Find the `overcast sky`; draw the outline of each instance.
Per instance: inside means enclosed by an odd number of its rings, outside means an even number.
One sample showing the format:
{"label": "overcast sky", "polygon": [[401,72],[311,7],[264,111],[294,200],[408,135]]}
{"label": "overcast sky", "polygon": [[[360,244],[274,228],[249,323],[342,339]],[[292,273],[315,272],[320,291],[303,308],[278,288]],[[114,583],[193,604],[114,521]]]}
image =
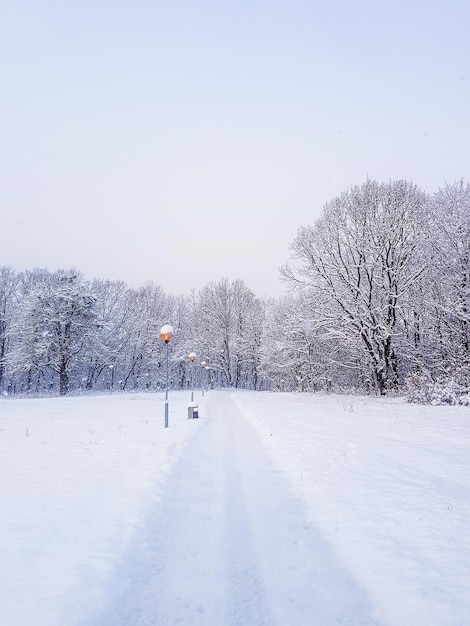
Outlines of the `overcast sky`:
{"label": "overcast sky", "polygon": [[289,258],[289,245],[301,225],[314,223],[326,202],[369,177],[382,181],[401,178],[412,180],[425,191],[434,192],[445,183],[470,176],[470,3],[466,0],[331,0],[242,0],[230,2],[221,0],[2,0],[0,11],[0,177],[1,227],[0,264],[19,270],[46,267],[52,270],[75,267],[88,278],[122,279],[135,288],[153,280],[169,293],[185,294],[219,278],[242,279],[258,296],[282,294],[278,268]]}

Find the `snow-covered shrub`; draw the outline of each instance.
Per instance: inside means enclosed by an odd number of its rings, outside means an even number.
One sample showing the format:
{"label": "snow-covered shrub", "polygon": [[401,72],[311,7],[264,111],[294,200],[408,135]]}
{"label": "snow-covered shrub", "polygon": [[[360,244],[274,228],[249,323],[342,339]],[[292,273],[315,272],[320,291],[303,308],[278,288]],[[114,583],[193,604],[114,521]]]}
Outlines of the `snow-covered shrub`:
{"label": "snow-covered shrub", "polygon": [[470,406],[470,393],[464,393],[466,394],[461,395],[459,399],[459,404],[466,406]]}
{"label": "snow-covered shrub", "polygon": [[423,404],[429,404],[431,401],[433,382],[428,371],[426,370],[421,370],[417,371],[414,371],[408,375],[405,381],[407,401],[410,403]]}
{"label": "snow-covered shrub", "polygon": [[430,372],[425,369],[413,372],[407,377],[405,381],[407,393],[407,400],[411,403],[422,404],[445,405],[470,404],[468,395],[463,394],[459,385],[451,378],[441,378],[436,381],[432,379]]}
{"label": "snow-covered shrub", "polygon": [[446,381],[442,380],[436,382],[433,387],[431,397],[431,404],[436,405],[445,405],[443,404],[454,405],[459,404],[459,399],[458,388],[452,380],[448,380]]}

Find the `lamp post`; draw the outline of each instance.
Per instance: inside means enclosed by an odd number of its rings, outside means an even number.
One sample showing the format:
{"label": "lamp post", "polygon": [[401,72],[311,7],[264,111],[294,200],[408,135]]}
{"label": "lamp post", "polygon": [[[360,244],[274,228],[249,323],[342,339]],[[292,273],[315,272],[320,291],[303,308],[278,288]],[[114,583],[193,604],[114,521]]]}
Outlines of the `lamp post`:
{"label": "lamp post", "polygon": [[110,364],[109,367],[109,368],[111,375],[110,394],[114,393],[113,392],[114,384],[114,364]]}
{"label": "lamp post", "polygon": [[193,376],[194,362],[196,358],[196,353],[192,352],[189,355],[189,359],[191,363],[191,402],[193,402],[194,398],[194,393]]}
{"label": "lamp post", "polygon": [[169,376],[169,360],[168,356],[169,352],[169,348],[168,345],[173,336],[173,327],[170,325],[165,325],[161,328],[160,335],[162,340],[166,345],[166,382],[165,405],[165,414],[164,412],[165,422],[164,427],[167,428],[168,426],[168,398]]}
{"label": "lamp post", "polygon": [[[205,391],[204,379],[205,373],[203,373],[202,380],[202,397],[204,397],[204,389]],[[201,364],[202,369],[205,370],[207,363],[204,361],[202,361]]]}

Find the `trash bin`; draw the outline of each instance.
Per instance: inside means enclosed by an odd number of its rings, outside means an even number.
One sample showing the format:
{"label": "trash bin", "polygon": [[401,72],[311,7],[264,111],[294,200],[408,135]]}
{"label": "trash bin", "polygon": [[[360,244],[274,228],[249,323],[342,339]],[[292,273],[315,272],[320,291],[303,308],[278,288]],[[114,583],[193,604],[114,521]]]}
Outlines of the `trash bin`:
{"label": "trash bin", "polygon": [[193,402],[188,405],[188,419],[191,419],[198,418],[198,404]]}

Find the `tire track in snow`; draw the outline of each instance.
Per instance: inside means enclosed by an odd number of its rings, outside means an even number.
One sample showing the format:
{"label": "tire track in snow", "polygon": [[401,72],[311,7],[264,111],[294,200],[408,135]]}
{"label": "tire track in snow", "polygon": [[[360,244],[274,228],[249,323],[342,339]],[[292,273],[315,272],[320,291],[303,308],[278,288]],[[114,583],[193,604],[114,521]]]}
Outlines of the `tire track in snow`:
{"label": "tire track in snow", "polygon": [[227,579],[230,590],[230,624],[244,626],[248,624],[269,625],[274,623],[270,616],[261,579],[255,542],[251,529],[249,516],[245,500],[244,486],[241,478],[238,456],[240,452],[240,435],[237,422],[239,415],[233,415],[233,404],[226,402],[230,397],[226,394],[221,395],[222,403],[218,403],[213,419],[217,420],[218,428],[223,428],[225,440],[224,463],[225,485],[225,546],[227,569]]}
{"label": "tire track in snow", "polygon": [[206,415],[197,423],[187,423],[199,429],[169,478],[166,491],[160,505],[117,572],[110,588],[108,606],[96,620],[87,619],[87,626],[171,626],[176,624],[202,626],[328,626],[332,624],[374,625],[366,597],[331,556],[326,545],[308,523],[304,508],[292,493],[286,480],[275,466],[256,434],[236,406],[230,392],[215,392],[209,395]]}
{"label": "tire track in snow", "polygon": [[[287,480],[275,464],[254,430],[244,417],[233,398],[234,393],[221,394],[217,407],[228,420],[226,428],[231,431],[232,447],[226,458],[232,472],[238,472],[238,488],[243,494],[242,499],[246,513],[246,523],[250,530],[265,601],[269,607],[272,623],[281,626],[294,624],[301,626],[329,626],[335,624],[370,626],[378,623],[372,616],[372,610],[364,591],[351,579],[341,563],[337,562],[319,533],[310,523],[306,508],[293,492]],[[245,624],[257,624],[261,622],[247,620]]]}

